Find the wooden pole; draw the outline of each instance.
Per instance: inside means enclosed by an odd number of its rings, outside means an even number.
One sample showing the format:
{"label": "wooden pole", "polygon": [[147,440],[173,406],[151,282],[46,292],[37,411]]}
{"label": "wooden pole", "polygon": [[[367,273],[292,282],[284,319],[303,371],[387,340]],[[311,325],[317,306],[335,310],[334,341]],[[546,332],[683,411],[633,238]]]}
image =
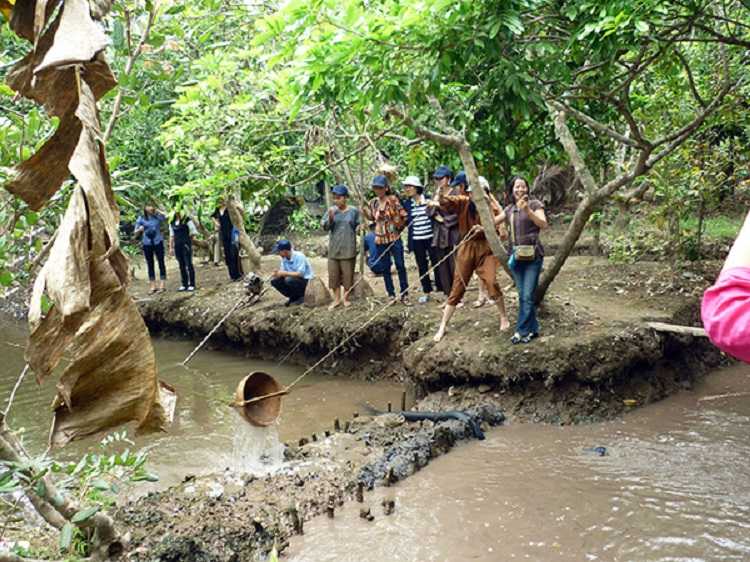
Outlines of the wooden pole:
{"label": "wooden pole", "polygon": [[707,337],[705,329],[697,327],[686,326],[669,324],[660,322],[647,322],[646,325],[650,328],[658,332],[664,332],[675,333],[683,335],[690,335],[696,337]]}

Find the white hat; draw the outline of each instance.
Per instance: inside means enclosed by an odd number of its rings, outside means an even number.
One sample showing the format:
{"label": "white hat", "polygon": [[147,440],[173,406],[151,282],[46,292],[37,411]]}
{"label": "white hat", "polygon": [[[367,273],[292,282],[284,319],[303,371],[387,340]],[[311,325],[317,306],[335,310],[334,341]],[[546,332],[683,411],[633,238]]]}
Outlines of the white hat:
{"label": "white hat", "polygon": [[403,180],[402,185],[406,186],[423,187],[423,186],[419,178],[420,177],[414,176],[416,175],[412,175],[407,177]]}

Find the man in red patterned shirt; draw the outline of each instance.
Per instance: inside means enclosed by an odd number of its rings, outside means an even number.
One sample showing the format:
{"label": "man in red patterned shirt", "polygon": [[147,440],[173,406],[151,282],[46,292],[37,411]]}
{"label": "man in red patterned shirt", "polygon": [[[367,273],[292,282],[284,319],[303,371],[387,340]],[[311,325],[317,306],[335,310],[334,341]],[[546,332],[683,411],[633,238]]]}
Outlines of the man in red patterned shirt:
{"label": "man in red patterned shirt", "polygon": [[[408,280],[405,266],[403,245],[401,239],[401,233],[406,224],[407,218],[407,212],[402,206],[397,196],[391,194],[388,179],[382,175],[373,177],[372,188],[375,196],[362,211],[364,216],[375,223],[375,239],[380,255],[388,253],[392,258],[397,270],[401,292],[401,300],[403,304],[409,306],[408,293]],[[383,274],[384,283],[388,294],[391,298],[396,298],[390,267]]]}

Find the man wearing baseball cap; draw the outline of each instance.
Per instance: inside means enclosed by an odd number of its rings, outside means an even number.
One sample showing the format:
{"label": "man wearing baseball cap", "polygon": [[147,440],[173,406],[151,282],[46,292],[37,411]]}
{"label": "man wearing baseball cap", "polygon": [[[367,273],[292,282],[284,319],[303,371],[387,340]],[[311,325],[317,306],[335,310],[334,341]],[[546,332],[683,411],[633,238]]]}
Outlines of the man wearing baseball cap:
{"label": "man wearing baseball cap", "polygon": [[359,212],[357,208],[348,206],[348,188],[344,185],[336,185],[332,189],[335,205],[329,208],[322,221],[322,227],[330,232],[328,254],[328,275],[329,287],[335,299],[328,309],[332,309],[342,304],[346,307],[350,306],[349,291],[353,285],[355,265],[355,260],[357,253],[357,238],[356,233],[359,222]]}
{"label": "man wearing baseball cap", "polygon": [[[383,175],[378,175],[373,178],[371,185],[373,191],[376,195],[363,210],[363,214],[370,220],[375,223],[375,241],[381,256],[390,255],[396,265],[401,293],[400,292],[402,304],[409,305],[408,294],[408,280],[405,266],[403,246],[400,236],[402,230],[406,224],[407,214],[396,195],[390,194],[390,187],[387,177]],[[384,282],[388,295],[392,298],[396,298],[390,267],[383,275]]]}
{"label": "man wearing baseball cap", "polygon": [[291,242],[285,239],[281,239],[275,245],[273,251],[281,257],[280,269],[272,273],[271,285],[288,299],[286,306],[303,304],[305,292],[309,280],[313,278],[313,273],[309,261],[304,254],[293,250]]}

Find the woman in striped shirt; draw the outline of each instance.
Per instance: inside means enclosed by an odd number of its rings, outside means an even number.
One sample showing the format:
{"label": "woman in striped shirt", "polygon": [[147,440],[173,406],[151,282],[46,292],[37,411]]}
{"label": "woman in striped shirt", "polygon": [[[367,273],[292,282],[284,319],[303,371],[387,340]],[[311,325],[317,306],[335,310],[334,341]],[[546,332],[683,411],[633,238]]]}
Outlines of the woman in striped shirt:
{"label": "woman in striped shirt", "polygon": [[[427,303],[433,290],[432,284],[428,272],[430,264],[434,267],[437,262],[437,255],[432,245],[432,219],[426,214],[427,201],[424,195],[424,188],[417,176],[409,176],[403,181],[404,193],[408,198],[402,203],[408,214],[408,249],[414,253],[420,275],[420,279],[424,295],[419,298],[419,303]],[[437,290],[442,291],[439,277],[436,270],[433,273]]]}

